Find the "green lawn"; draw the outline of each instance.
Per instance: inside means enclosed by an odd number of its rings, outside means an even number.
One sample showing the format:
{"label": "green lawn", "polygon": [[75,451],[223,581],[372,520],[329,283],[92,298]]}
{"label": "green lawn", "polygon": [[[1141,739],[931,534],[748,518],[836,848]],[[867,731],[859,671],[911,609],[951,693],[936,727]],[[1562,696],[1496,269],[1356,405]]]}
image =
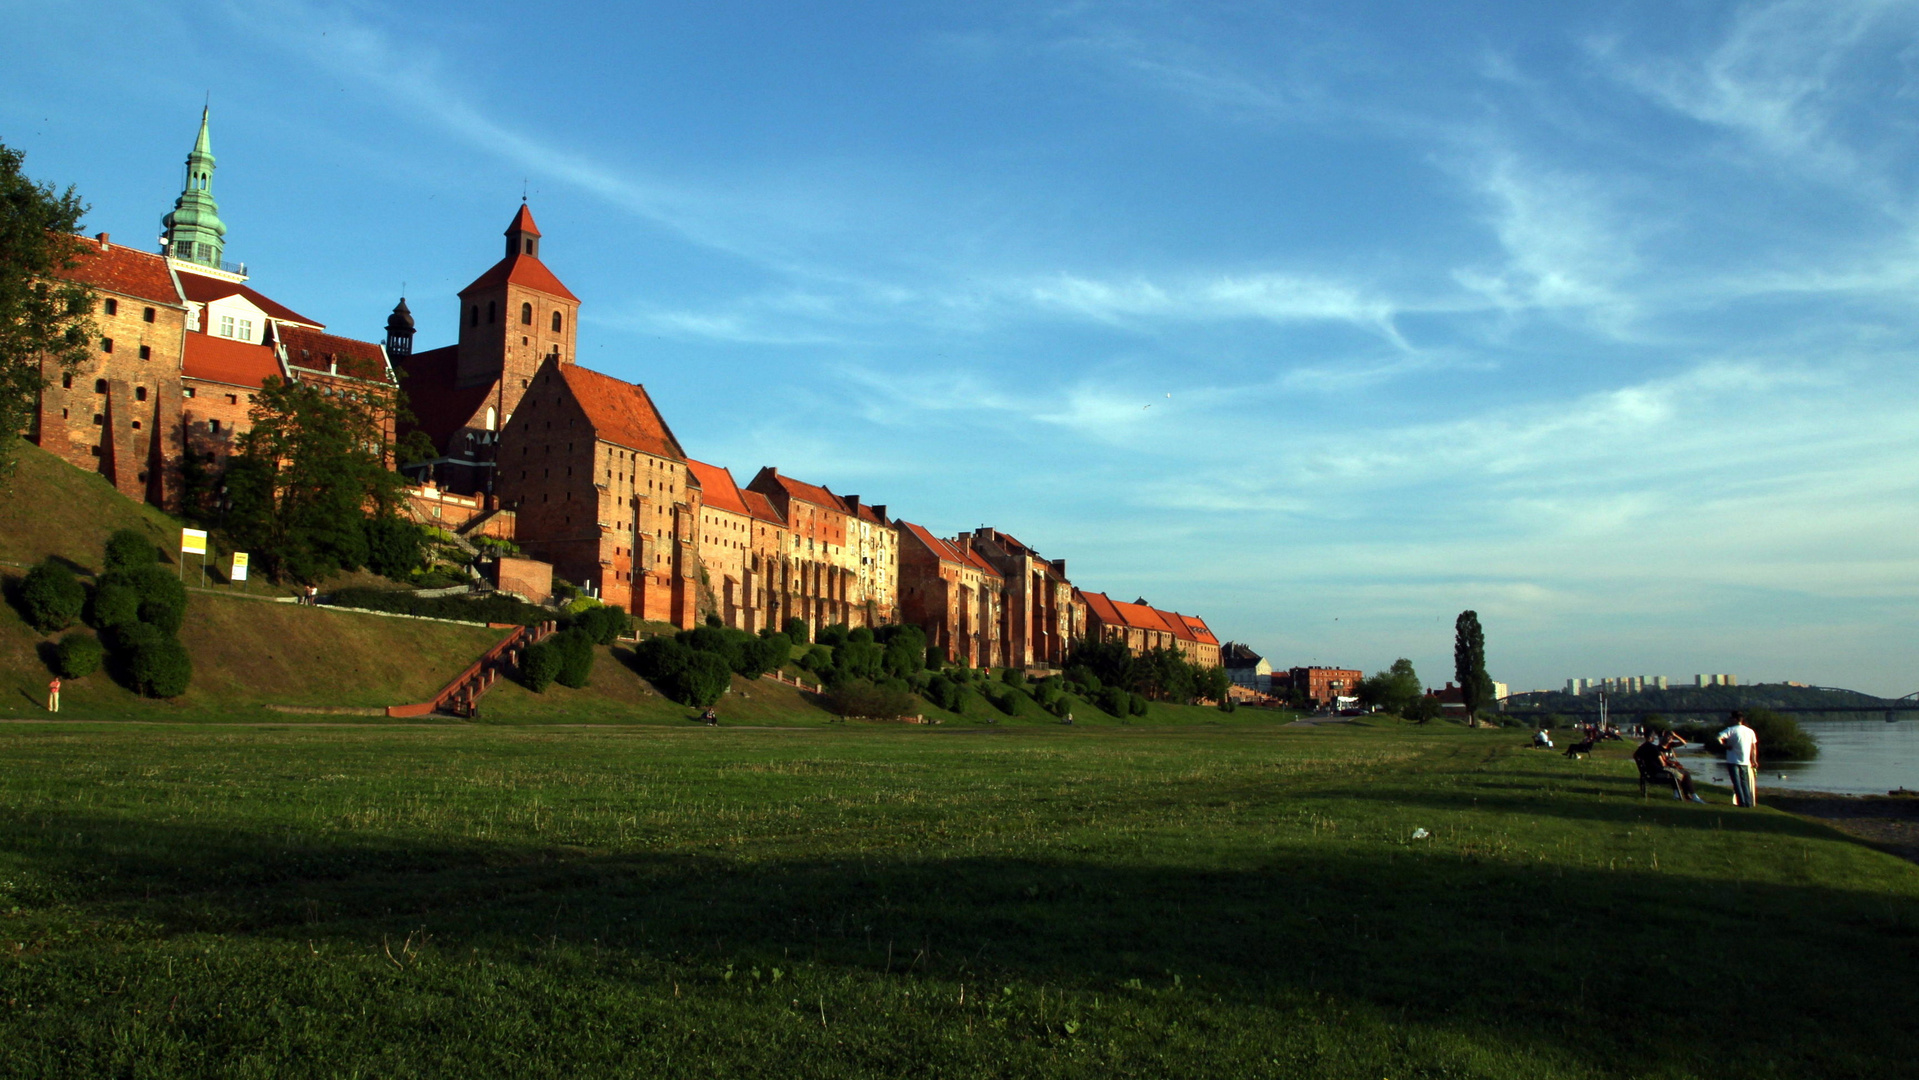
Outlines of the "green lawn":
{"label": "green lawn", "polygon": [[1623,757],[1578,761],[1519,749],[1517,735],[1446,727],[987,727],[954,723],[935,728],[416,727],[0,725],[0,1076],[537,1076],[1826,1077],[1885,1077],[1909,1072],[1919,1011],[1919,869],[1784,813],[1639,799]]}

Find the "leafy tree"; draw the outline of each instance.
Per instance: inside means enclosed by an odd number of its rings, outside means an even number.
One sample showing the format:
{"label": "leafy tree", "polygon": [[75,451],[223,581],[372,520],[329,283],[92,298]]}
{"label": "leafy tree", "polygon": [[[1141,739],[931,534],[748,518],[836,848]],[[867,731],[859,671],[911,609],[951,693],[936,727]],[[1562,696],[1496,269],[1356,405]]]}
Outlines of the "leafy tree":
{"label": "leafy tree", "polygon": [[98,670],[103,660],[104,649],[97,637],[84,631],[77,631],[64,636],[57,648],[57,669],[60,676],[66,679],[79,679]]}
{"label": "leafy tree", "polygon": [[104,554],[104,569],[108,571],[121,570],[133,570],[158,564],[160,550],[142,531],[131,529],[121,529],[114,532],[106,542]]}
{"label": "leafy tree", "polygon": [[157,698],[176,698],[188,688],[192,674],[192,663],[186,648],[174,638],[156,634],[130,651],[129,672],[135,689],[144,695]]}
{"label": "leafy tree", "polygon": [[1116,717],[1126,717],[1130,710],[1130,694],[1116,686],[1108,686],[1099,691],[1096,702],[1101,709]]}
{"label": "leafy tree", "polygon": [[824,705],[837,715],[883,718],[907,715],[915,712],[912,695],[899,680],[887,680],[882,684],[863,679],[848,679],[831,688],[824,696]]}
{"label": "leafy tree", "polygon": [[1747,710],[1746,722],[1754,731],[1758,739],[1758,753],[1761,760],[1794,761],[1810,761],[1818,756],[1819,748],[1816,742],[1800,728],[1795,718],[1768,709],[1759,708]]}
{"label": "leafy tree", "polygon": [[785,619],[784,632],[795,644],[806,644],[811,640],[808,626],[805,620],[796,616]]}
{"label": "leafy tree", "polygon": [[1456,620],[1455,658],[1455,681],[1460,689],[1463,704],[1470,720],[1476,721],[1479,710],[1493,703],[1494,691],[1486,669],[1484,636],[1476,611],[1468,610],[1461,613]]}
{"label": "leafy tree", "polygon": [[686,705],[703,708],[715,704],[731,685],[732,671],[720,657],[712,653],[692,650],[685,664],[662,690]]}
{"label": "leafy tree", "polygon": [[19,593],[22,613],[30,625],[43,632],[53,632],[71,626],[81,615],[86,603],[86,590],[66,565],[48,557],[34,565],[25,576]]}
{"label": "leafy tree", "polygon": [[803,654],[797,662],[802,667],[817,674],[833,668],[833,654],[827,647],[820,645],[814,645]]}
{"label": "leafy tree", "polygon": [[367,568],[374,573],[400,581],[424,565],[427,539],[425,531],[418,525],[393,516],[368,519],[364,523]]}
{"label": "leafy tree", "polygon": [[552,638],[560,658],[560,666],[555,680],[562,685],[578,689],[586,688],[589,684],[595,657],[595,645],[592,637],[582,629],[577,627],[559,633]]}
{"label": "leafy tree", "polygon": [[631,619],[623,609],[617,605],[602,604],[590,609],[581,615],[576,625],[586,632],[597,645],[610,645],[631,630]]}
{"label": "leafy tree", "polygon": [[751,640],[742,650],[742,664],[737,673],[747,678],[756,678],[769,671],[777,670],[791,657],[792,647],[791,641],[783,634],[771,634]]}
{"label": "leafy tree", "polygon": [[858,641],[850,639],[834,651],[834,666],[843,678],[863,679],[869,681],[876,681],[884,676],[884,649],[869,639],[868,641]]}
{"label": "leafy tree", "polygon": [[703,625],[708,628],[722,628],[725,624],[718,614],[714,613],[709,613],[703,621]]}
{"label": "leafy tree", "polygon": [[1125,645],[1117,641],[1096,641],[1085,639],[1075,644],[1067,659],[1068,671],[1081,667],[1093,676],[1093,686],[1113,685],[1122,686],[1129,685],[1129,674],[1134,660]]}
{"label": "leafy tree", "polygon": [[558,676],[563,664],[562,656],[550,638],[530,646],[524,651],[521,664],[521,678],[525,685],[535,693],[542,693]]}
{"label": "leafy tree", "polygon": [[961,708],[963,692],[961,686],[942,674],[935,674],[928,680],[924,693],[927,700],[940,708],[950,711],[957,711]]}
{"label": "leafy tree", "polygon": [[364,566],[369,556],[364,520],[391,516],[405,480],[386,466],[384,421],[391,406],[374,395],[332,392],[314,384],[269,377],[256,397],[251,429],[240,437],[226,473],[228,504],[224,523],[236,546],[257,553],[272,579],[314,582],[336,571]]}
{"label": "leafy tree", "polygon": [[1421,695],[1401,712],[1402,717],[1424,724],[1440,717],[1444,711],[1438,699],[1428,695]]}
{"label": "leafy tree", "polygon": [[142,598],[139,586],[132,575],[124,571],[114,571],[101,574],[95,583],[88,612],[88,623],[96,629],[104,631],[139,621],[139,609]]}
{"label": "leafy tree", "polygon": [[72,372],[90,357],[97,332],[91,316],[95,299],[90,289],[60,276],[79,267],[86,242],[76,235],[86,208],[71,186],[62,193],[49,184],[36,183],[21,172],[25,154],[0,144],[0,435],[0,476],[9,475],[17,459],[15,434],[28,428],[39,397],[53,375]]}
{"label": "leafy tree", "polygon": [[1380,672],[1362,680],[1356,690],[1361,703],[1401,715],[1423,696],[1423,687],[1410,660],[1402,657],[1393,663],[1389,670]]}
{"label": "leafy tree", "polygon": [[689,631],[682,631],[674,637],[693,651],[708,652],[720,656],[730,670],[738,670],[743,664],[743,647],[751,638],[743,633],[719,627],[702,626]]}

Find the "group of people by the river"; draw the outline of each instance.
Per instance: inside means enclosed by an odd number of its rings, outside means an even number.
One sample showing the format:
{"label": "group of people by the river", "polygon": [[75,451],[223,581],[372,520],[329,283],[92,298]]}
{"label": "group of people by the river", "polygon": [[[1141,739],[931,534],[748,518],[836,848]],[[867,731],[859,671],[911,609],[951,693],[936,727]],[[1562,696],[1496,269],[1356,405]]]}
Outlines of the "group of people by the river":
{"label": "group of people by the river", "polygon": [[[1704,799],[1694,791],[1692,775],[1677,758],[1676,751],[1688,745],[1687,740],[1671,731],[1640,725],[1642,740],[1631,756],[1648,779],[1663,779],[1673,784],[1674,798],[1704,803]],[[1734,806],[1756,807],[1756,773],[1758,761],[1758,738],[1753,729],[1746,724],[1743,712],[1733,711],[1729,726],[1714,737],[1714,743],[1723,750],[1724,760],[1734,791]],[[1623,738],[1617,726],[1589,724],[1581,728],[1588,748],[1604,740],[1619,740]],[[1551,749],[1553,745],[1549,731],[1543,728],[1534,733],[1532,746],[1537,749]]]}

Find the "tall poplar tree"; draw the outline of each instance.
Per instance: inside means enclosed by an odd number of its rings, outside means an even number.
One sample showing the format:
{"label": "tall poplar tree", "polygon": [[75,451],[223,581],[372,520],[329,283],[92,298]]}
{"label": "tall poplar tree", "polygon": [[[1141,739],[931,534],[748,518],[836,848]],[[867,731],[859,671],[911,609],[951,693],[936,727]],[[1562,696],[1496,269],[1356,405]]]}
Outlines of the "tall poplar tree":
{"label": "tall poplar tree", "polygon": [[76,234],[86,209],[71,186],[63,192],[31,180],[22,173],[23,153],[0,144],[0,476],[10,472],[16,460],[15,436],[26,430],[48,377],[43,362],[60,371],[71,371],[87,358],[94,332],[91,314],[94,299],[90,290],[59,275],[76,268],[82,241]]}
{"label": "tall poplar tree", "polygon": [[1476,611],[1468,610],[1461,613],[1456,620],[1455,650],[1455,681],[1460,689],[1464,706],[1471,721],[1476,721],[1478,710],[1491,703],[1495,697],[1492,683],[1486,669],[1484,635]]}

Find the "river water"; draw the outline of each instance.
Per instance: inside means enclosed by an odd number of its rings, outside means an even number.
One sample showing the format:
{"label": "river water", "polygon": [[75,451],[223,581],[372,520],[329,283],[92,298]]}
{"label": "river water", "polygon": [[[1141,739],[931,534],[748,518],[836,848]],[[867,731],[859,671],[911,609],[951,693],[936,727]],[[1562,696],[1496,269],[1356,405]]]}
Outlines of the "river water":
{"label": "river water", "polygon": [[[1900,787],[1919,791],[1919,721],[1801,721],[1801,728],[1817,741],[1821,754],[1815,761],[1803,763],[1762,762],[1758,779],[1762,804],[1765,789],[1825,791],[1852,794],[1883,794]],[[1698,780],[1726,785],[1726,772],[1714,763],[1723,759],[1722,752],[1689,747],[1679,755]]]}

